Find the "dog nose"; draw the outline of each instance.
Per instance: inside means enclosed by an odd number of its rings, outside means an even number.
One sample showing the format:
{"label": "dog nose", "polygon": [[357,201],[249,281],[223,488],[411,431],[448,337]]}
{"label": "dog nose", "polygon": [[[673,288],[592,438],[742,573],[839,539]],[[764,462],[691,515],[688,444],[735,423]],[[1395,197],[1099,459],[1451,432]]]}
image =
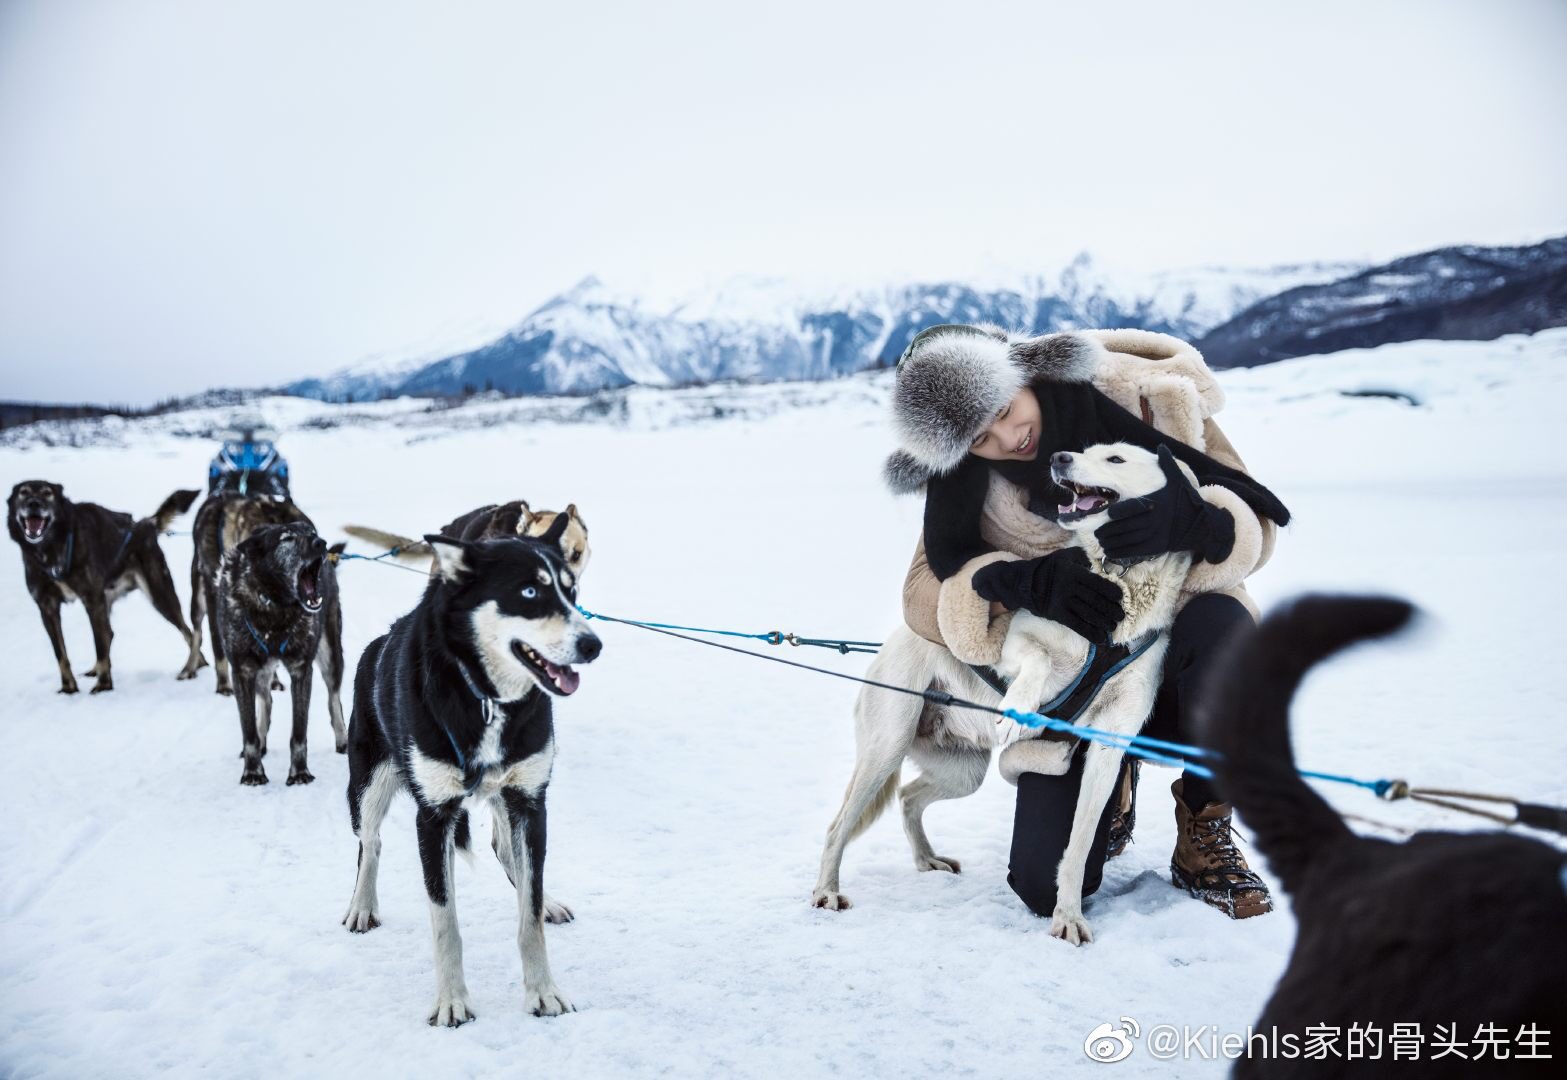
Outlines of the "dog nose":
{"label": "dog nose", "polygon": [[602,648],[602,642],[597,636],[590,633],[580,636],[577,640],[577,651],[579,658],[579,662],[585,663],[593,661],[600,655]]}
{"label": "dog nose", "polygon": [[1053,454],[1051,460],[1054,465],[1066,466],[1070,464],[1073,460],[1074,455],[1069,452],[1061,451]]}

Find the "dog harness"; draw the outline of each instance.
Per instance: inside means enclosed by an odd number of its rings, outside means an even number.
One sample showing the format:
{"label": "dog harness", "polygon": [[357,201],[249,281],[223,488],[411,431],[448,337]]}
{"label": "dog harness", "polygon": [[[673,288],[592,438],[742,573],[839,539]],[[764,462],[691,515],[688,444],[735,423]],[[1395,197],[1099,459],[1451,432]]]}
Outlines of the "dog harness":
{"label": "dog harness", "polygon": [[[457,659],[456,665],[469,691],[480,703],[486,727],[492,726],[505,713],[500,702],[483,694],[464,663]],[[462,770],[466,796],[472,794],[482,781],[484,773],[471,765],[447,727],[437,721],[438,725],[446,735],[456,757],[458,767]]]}
{"label": "dog harness", "polygon": [[[247,617],[241,617],[244,624],[257,644],[262,650],[264,655],[270,657],[272,653],[266,642]],[[276,649],[277,656],[282,657],[290,640],[290,636],[286,636]]]}
{"label": "dog harness", "polygon": [[63,567],[57,569],[46,562],[39,556],[39,561],[46,574],[53,580],[60,581],[68,575],[72,564],[74,549],[74,528],[68,534],[67,538],[64,563]]}
{"label": "dog harness", "polygon": [[[1150,631],[1134,642],[1100,645],[1091,643],[1083,666],[1072,681],[1050,701],[1032,710],[1053,719],[1074,722],[1090,705],[1108,682],[1150,648],[1159,639],[1160,631]],[[970,665],[977,675],[997,693],[1005,695],[1009,684],[992,667],[978,665]]]}

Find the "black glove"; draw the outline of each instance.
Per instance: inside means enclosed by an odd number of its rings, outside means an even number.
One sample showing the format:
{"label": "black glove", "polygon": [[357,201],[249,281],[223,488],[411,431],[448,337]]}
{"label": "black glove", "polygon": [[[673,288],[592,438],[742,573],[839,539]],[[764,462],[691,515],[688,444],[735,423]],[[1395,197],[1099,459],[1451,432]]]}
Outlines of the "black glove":
{"label": "black glove", "polygon": [[1230,512],[1207,503],[1180,468],[1169,448],[1161,443],[1158,451],[1159,463],[1166,478],[1166,486],[1149,496],[1120,500],[1107,510],[1108,521],[1094,532],[1108,559],[1127,562],[1174,552],[1188,552],[1211,563],[1219,563],[1229,556],[1234,546],[1235,524]]}
{"label": "black glove", "polygon": [[1077,548],[1069,548],[1036,559],[994,563],[981,568],[973,576],[973,589],[983,598],[1001,603],[1010,610],[1025,609],[1038,616],[1058,622],[1094,643],[1104,643],[1125,616],[1120,586],[1092,572],[1086,553]]}

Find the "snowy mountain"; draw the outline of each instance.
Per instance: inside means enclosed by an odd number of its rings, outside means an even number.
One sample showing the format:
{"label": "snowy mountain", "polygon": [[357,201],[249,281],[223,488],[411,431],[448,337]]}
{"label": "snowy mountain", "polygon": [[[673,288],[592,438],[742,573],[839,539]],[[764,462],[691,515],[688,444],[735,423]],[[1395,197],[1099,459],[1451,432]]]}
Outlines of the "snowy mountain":
{"label": "snowy mountain", "polygon": [[1304,284],[1253,305],[1212,330],[1196,344],[1214,367],[1251,366],[1293,357],[1421,339],[1490,340],[1510,333],[1527,333],[1567,324],[1567,236],[1519,247],[1448,247],[1410,256],[1328,283]]}
{"label": "snowy mountain", "polygon": [[324,400],[365,400],[399,395],[442,396],[489,388],[510,394],[577,394],[630,385],[667,387],[721,381],[819,380],[893,363],[917,330],[939,322],[987,322],[1039,332],[1090,326],[1135,325],[1193,337],[1262,298],[1299,285],[1329,281],[1361,267],[1353,264],[1312,264],[1256,270],[1214,268],[1135,276],[1107,274],[1084,254],[1054,277],[1036,276],[984,286],[954,282],[896,284],[876,290],[805,290],[774,279],[737,279],[657,307],[609,288],[592,276],[538,308],[510,330],[473,347],[438,355],[364,362],[326,377],[301,380],[283,388],[284,392]]}

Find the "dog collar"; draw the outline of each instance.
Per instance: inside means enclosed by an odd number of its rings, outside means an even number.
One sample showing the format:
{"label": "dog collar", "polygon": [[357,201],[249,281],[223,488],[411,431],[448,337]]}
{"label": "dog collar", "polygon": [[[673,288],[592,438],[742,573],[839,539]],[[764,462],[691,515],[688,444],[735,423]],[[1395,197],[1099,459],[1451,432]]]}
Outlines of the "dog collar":
{"label": "dog collar", "polygon": [[46,573],[52,580],[61,581],[69,574],[73,560],[74,546],[74,528],[68,533],[63,567],[57,569],[45,561],[40,554],[38,557],[39,561]]}
{"label": "dog collar", "polygon": [[[273,654],[267,643],[248,618],[242,618],[244,624],[257,644],[262,650],[264,655],[269,657]],[[278,656],[282,658],[291,637],[286,635],[276,650]]]}
{"label": "dog collar", "polygon": [[471,693],[480,702],[486,726],[490,726],[504,713],[500,702],[495,699],[483,694],[467,667],[462,661],[458,660],[456,665]]}

